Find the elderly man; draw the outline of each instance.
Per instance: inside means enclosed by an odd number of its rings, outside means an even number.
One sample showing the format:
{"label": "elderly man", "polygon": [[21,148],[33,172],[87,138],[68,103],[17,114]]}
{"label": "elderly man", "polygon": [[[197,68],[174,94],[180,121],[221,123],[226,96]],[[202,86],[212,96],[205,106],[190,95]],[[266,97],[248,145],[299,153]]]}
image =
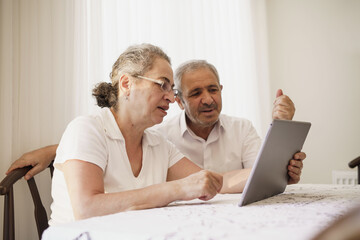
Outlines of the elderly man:
{"label": "elderly man", "polygon": [[[181,152],[194,162],[205,169],[222,173],[234,171],[233,177],[230,173],[226,176],[232,176],[243,188],[259,150],[261,141],[250,121],[245,119],[232,117],[221,114],[222,105],[221,94],[222,88],[216,68],[212,65],[203,60],[194,60],[185,63],[176,70],[175,77],[175,83],[179,93],[176,100],[183,112],[177,116],[161,124],[156,128],[178,147]],[[30,165],[35,166],[26,174],[25,179],[30,178],[47,167],[51,160],[55,157],[57,145],[52,145],[25,154],[19,159],[13,163],[8,172],[16,168]],[[273,107],[273,118],[291,120],[295,111],[293,102],[279,90]],[[294,159],[290,161],[288,166],[289,184],[296,183],[300,180],[302,161],[307,156],[301,152],[294,155]]]}
{"label": "elderly man", "polygon": [[[261,141],[251,122],[247,119],[232,117],[221,114],[222,104],[221,92],[223,87],[220,83],[218,73],[215,67],[204,60],[192,60],[185,63],[178,67],[175,73],[175,83],[176,87],[179,91],[176,101],[183,111],[178,115],[158,126],[158,130],[162,132],[166,137],[178,147],[178,149],[190,159],[201,167],[212,171],[224,173],[237,169],[250,169],[254,163],[261,144]],[[273,114],[273,119],[284,119],[291,120],[295,111],[294,105],[288,96],[283,95],[281,90],[278,90],[277,97],[274,103]],[[289,183],[297,183],[300,179],[301,170],[303,165],[302,160],[306,157],[304,153],[297,153],[288,165]],[[248,170],[242,178],[247,178]]]}

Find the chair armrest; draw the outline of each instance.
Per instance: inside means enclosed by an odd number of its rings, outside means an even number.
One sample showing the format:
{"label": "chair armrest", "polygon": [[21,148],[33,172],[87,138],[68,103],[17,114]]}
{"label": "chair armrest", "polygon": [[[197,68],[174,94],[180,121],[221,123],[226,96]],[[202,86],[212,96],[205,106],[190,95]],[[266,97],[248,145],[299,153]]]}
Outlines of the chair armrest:
{"label": "chair armrest", "polygon": [[360,169],[360,156],[356,158],[355,159],[349,162],[348,166],[351,168],[356,168],[354,167],[359,166]]}
{"label": "chair armrest", "polygon": [[27,166],[22,168],[16,169],[11,172],[1,181],[0,186],[0,195],[4,195],[9,192],[10,189],[14,183],[25,175],[32,167],[33,166]]}

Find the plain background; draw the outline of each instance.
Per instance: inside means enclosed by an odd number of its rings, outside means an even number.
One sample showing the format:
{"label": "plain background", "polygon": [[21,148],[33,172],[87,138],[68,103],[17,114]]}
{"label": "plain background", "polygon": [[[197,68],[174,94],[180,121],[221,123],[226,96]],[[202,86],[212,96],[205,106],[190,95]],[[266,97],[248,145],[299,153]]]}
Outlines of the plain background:
{"label": "plain background", "polygon": [[312,126],[303,150],[308,154],[303,171],[301,183],[332,183],[332,170],[349,170],[348,162],[360,155],[360,31],[360,1],[354,0],[329,0],[303,1],[272,0],[267,2],[267,17],[270,82],[271,93],[280,87],[292,98],[296,106],[296,112],[294,120],[312,121]]}

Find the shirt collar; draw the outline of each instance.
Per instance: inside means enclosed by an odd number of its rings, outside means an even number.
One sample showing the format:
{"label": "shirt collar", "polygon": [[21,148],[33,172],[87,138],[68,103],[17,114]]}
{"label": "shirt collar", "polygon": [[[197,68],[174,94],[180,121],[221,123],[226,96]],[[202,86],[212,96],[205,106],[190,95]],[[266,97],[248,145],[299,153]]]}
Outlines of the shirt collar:
{"label": "shirt collar", "polygon": [[[180,116],[180,130],[181,136],[185,136],[184,135],[187,130],[189,133],[193,133],[192,132],[190,128],[189,129],[186,123],[186,118],[185,111],[183,110]],[[221,130],[225,131],[223,119],[222,121],[222,116],[220,113],[219,118],[219,120],[217,121],[215,126],[212,131],[214,131],[216,129],[223,129]]]}
{"label": "shirt collar", "polygon": [[180,131],[182,137],[184,134],[188,129],[186,122],[185,110],[184,112],[184,109],[181,113],[180,118]]}
{"label": "shirt collar", "polygon": [[[113,115],[110,109],[106,107],[106,108],[101,109],[101,110],[100,114],[103,120],[103,125],[105,134],[111,139],[125,141],[125,140],[118,126],[114,116]],[[154,146],[159,144],[160,142],[158,138],[158,137],[153,134],[149,133],[151,132],[147,130],[144,131],[143,140],[143,145],[147,145]]]}
{"label": "shirt collar", "polygon": [[103,122],[104,131],[107,136],[112,139],[115,139],[124,141],[124,138],[117,124],[114,116],[109,108],[106,107],[101,109],[100,114],[102,118]]}
{"label": "shirt collar", "polygon": [[225,131],[224,122],[222,115],[220,113],[218,123],[216,124],[219,124],[219,128],[220,128],[224,131]]}

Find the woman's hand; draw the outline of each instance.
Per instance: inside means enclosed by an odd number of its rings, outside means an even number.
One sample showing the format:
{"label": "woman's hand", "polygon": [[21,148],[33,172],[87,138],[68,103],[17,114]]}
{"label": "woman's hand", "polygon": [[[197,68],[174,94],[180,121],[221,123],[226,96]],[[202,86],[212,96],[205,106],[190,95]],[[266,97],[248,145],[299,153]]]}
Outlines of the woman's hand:
{"label": "woman's hand", "polygon": [[205,170],[200,171],[192,174],[182,179],[177,180],[180,197],[181,200],[191,200],[197,198],[201,199],[206,201],[211,199],[221,190],[223,182],[223,177],[216,173]]}

